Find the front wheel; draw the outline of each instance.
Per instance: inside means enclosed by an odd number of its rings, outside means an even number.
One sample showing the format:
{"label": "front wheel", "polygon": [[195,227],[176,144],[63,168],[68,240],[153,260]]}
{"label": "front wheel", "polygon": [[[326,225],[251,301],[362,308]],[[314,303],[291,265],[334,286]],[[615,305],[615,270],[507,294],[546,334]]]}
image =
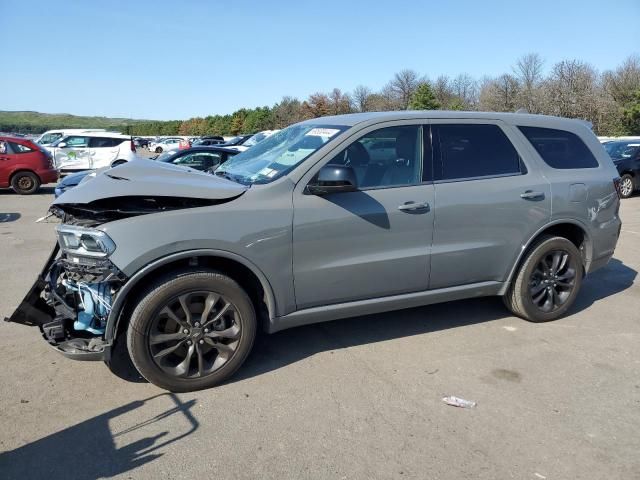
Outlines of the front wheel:
{"label": "front wheel", "polygon": [[634,191],[634,180],[632,176],[628,174],[624,174],[621,178],[620,183],[620,192],[622,198],[627,198],[631,197]]}
{"label": "front wheel", "polygon": [[156,153],[160,154],[161,152],[162,154],[163,150],[161,147],[156,147],[155,152]]}
{"label": "front wheel", "polygon": [[536,242],[528,251],[508,291],[503,298],[506,306],[513,314],[532,322],[544,322],[554,320],[561,316],[571,307],[580,289],[583,275],[583,267],[580,253],[572,242],[563,237],[545,236]]}
{"label": "front wheel", "polygon": [[132,360],[139,373],[153,384],[173,392],[188,392],[212,387],[229,378],[243,363],[251,350],[256,332],[256,317],[253,305],[247,294],[233,279],[214,271],[183,271],[162,277],[150,286],[133,312],[127,332],[127,345]]}

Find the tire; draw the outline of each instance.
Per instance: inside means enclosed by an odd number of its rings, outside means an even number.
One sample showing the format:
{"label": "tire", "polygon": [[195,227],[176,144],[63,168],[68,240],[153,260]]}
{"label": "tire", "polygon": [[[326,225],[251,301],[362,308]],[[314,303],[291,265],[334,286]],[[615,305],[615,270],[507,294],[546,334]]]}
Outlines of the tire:
{"label": "tire", "polygon": [[[514,279],[503,299],[506,306],[513,314],[531,322],[545,322],[557,319],[565,313],[573,304],[580,290],[584,270],[580,252],[572,242],[563,237],[551,236],[547,235],[540,238],[528,250]],[[558,252],[561,254],[555,273],[548,275],[548,271],[553,271]],[[551,309],[546,311],[549,307],[551,301]]]}
{"label": "tire", "polygon": [[155,152],[156,153],[160,154],[161,152],[162,154],[163,150],[161,147],[156,147]]}
{"label": "tire", "polygon": [[628,198],[632,196],[635,190],[634,179],[630,174],[625,174],[621,176],[620,185],[620,194],[622,198]]}
{"label": "tire", "polygon": [[[141,296],[141,300],[134,310],[127,331],[127,346],[134,365],[141,375],[156,386],[174,392],[187,392],[210,388],[226,380],[242,365],[252,348],[256,333],[256,314],[250,298],[236,281],[217,271],[185,270],[166,275],[153,282]],[[209,313],[203,322],[200,316],[210,303]],[[190,313],[190,321],[186,314],[188,309]]]}
{"label": "tire", "polygon": [[25,195],[32,194],[38,190],[40,186],[40,179],[35,173],[27,171],[20,171],[13,175],[11,179],[11,186],[13,190],[17,193],[21,195]]}
{"label": "tire", "polygon": [[127,163],[127,160],[120,159],[115,161],[111,164],[111,166],[112,168],[123,164]]}

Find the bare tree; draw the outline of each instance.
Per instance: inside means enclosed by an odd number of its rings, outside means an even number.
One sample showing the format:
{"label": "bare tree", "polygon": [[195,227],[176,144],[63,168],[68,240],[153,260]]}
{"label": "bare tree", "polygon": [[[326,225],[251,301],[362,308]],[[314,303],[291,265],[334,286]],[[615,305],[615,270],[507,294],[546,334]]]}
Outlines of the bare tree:
{"label": "bare tree", "polygon": [[572,118],[582,118],[593,122],[597,116],[597,105],[596,98],[598,74],[592,66],[578,60],[564,60],[554,65],[550,75],[546,82],[545,87],[549,102],[546,107],[547,113]]}
{"label": "bare tree", "polygon": [[537,113],[541,111],[542,106],[540,100],[540,94],[539,89],[543,79],[543,68],[544,62],[538,53],[529,53],[519,58],[513,68],[514,74],[520,85],[519,99],[518,100],[519,106],[524,108],[531,113]]}
{"label": "bare tree", "polygon": [[330,93],[328,96],[329,98],[329,103],[330,113],[333,115],[345,114],[351,112],[351,101],[350,97],[346,94],[342,93],[341,89],[335,88]]}
{"label": "bare tree", "polygon": [[515,76],[508,74],[504,74],[494,79],[485,79],[480,89],[479,100],[479,105],[482,110],[491,111],[496,111],[511,112],[517,110],[517,104],[520,91],[520,84]]}
{"label": "bare tree", "polygon": [[469,110],[473,109],[477,105],[478,95],[478,86],[476,81],[469,74],[463,73],[455,77],[451,83],[451,87],[457,104],[454,108],[459,107]]}
{"label": "bare tree", "polygon": [[443,109],[449,108],[449,106],[452,102],[454,95],[451,86],[451,82],[448,76],[444,75],[440,75],[433,84],[433,91],[436,99]]}
{"label": "bare tree", "polygon": [[393,78],[389,83],[389,87],[398,101],[401,108],[406,110],[413,95],[421,80],[418,74],[414,70],[406,69],[395,74]]}
{"label": "bare tree", "polygon": [[370,111],[369,106],[369,100],[372,94],[372,92],[370,88],[363,85],[358,85],[354,90],[351,96],[353,104],[355,110],[362,112]]}
{"label": "bare tree", "polygon": [[640,89],[640,55],[632,55],[625,60],[623,64],[614,71],[608,71],[604,73],[603,78],[604,89],[618,104],[625,105],[634,99],[634,93]]}

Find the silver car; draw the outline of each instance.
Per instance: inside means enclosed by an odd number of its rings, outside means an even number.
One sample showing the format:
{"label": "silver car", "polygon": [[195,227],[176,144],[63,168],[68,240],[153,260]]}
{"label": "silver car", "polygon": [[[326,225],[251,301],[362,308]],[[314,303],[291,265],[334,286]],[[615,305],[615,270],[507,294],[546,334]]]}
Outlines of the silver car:
{"label": "silver car", "polygon": [[63,221],[57,228],[58,243],[39,278],[9,321],[39,326],[48,342],[61,353],[71,358],[104,360],[109,364],[128,352],[140,374],[161,388],[181,392],[211,387],[228,378],[247,359],[258,328],[271,332],[305,324],[479,296],[501,296],[512,313],[534,323],[556,319],[568,311],[579,293],[584,276],[608,263],[620,233],[618,175],[615,167],[590,129],[579,121],[537,115],[424,111],[357,114],[314,119],[288,127],[228,161],[212,175],[185,168],[140,159],[100,174],[57,198],[50,210]]}

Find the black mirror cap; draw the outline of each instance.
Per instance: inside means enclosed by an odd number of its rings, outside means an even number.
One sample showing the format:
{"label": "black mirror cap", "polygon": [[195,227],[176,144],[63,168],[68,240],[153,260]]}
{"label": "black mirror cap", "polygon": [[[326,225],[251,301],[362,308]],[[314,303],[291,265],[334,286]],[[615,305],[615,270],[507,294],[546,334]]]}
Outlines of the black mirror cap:
{"label": "black mirror cap", "polygon": [[350,192],[357,191],[357,179],[353,168],[349,166],[328,164],[321,168],[316,177],[315,181],[307,186],[308,193],[316,195],[321,195],[340,192]]}

